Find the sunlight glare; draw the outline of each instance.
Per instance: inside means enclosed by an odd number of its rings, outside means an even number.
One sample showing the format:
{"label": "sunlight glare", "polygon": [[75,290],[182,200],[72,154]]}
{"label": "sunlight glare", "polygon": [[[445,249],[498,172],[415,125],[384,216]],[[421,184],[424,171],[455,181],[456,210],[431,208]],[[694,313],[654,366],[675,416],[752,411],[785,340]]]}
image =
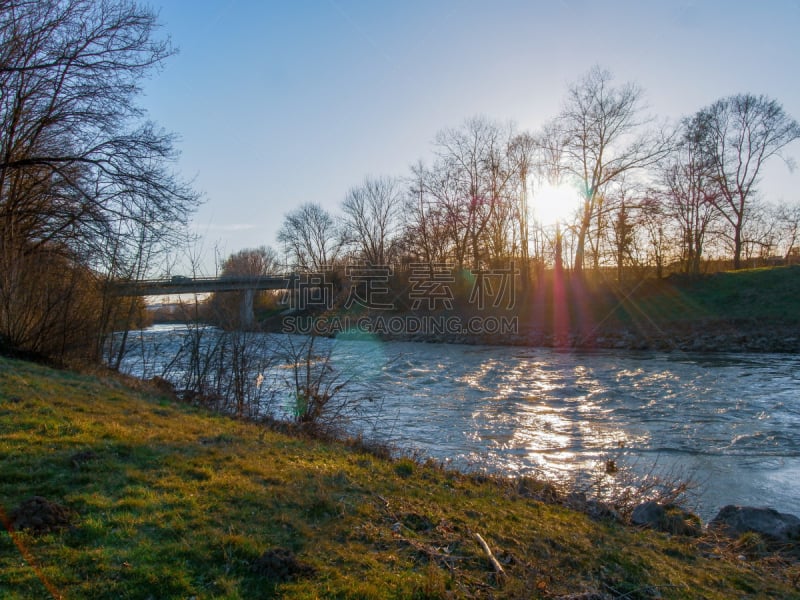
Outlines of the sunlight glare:
{"label": "sunlight glare", "polygon": [[535,220],[544,226],[551,226],[558,223],[563,225],[570,220],[579,205],[580,197],[578,190],[573,186],[565,183],[553,184],[545,183],[536,190],[533,196],[533,215]]}

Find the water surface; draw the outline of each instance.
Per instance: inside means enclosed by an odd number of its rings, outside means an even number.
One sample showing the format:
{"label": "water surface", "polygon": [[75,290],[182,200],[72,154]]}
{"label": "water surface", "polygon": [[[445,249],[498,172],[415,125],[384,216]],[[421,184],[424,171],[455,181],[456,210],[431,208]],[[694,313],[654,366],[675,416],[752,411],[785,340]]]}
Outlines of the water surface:
{"label": "water surface", "polygon": [[[323,340],[316,342],[318,351],[331,352],[330,366],[347,384],[341,393],[361,400],[370,432],[400,447],[417,451],[462,469],[483,469],[509,474],[536,474],[560,479],[593,476],[609,458],[643,473],[652,470],[695,479],[700,485],[695,508],[708,519],[724,504],[767,506],[800,515],[800,356],[771,354],[701,354],[610,351],[560,352],[548,349],[393,342]],[[168,355],[172,346],[163,340],[176,331],[156,328],[143,333],[148,340],[160,339],[162,354]],[[265,375],[268,381],[286,381],[287,361],[276,361]],[[272,336],[279,346],[281,336]]]}

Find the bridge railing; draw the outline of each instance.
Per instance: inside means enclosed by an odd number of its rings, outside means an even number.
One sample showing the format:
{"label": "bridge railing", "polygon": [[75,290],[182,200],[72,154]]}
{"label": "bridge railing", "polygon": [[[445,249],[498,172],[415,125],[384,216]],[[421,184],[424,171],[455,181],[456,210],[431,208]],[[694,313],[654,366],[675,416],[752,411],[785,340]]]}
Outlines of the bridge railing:
{"label": "bridge railing", "polygon": [[187,277],[178,275],[167,278],[139,280],[112,281],[109,285],[112,291],[118,295],[155,295],[200,292],[249,290],[286,289],[293,286],[299,280],[299,276],[295,273],[258,276]]}

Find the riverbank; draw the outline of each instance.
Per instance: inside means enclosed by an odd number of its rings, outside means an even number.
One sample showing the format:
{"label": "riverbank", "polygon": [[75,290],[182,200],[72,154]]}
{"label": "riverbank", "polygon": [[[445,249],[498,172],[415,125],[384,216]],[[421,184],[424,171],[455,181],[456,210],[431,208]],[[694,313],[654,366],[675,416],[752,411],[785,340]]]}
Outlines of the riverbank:
{"label": "riverbank", "polygon": [[467,476],[406,459],[391,460],[345,444],[288,435],[253,424],[212,415],[131,382],[136,388],[115,378],[86,376],[0,358],[0,504],[6,524],[24,508],[38,507],[28,529],[0,534],[0,586],[4,598],[58,597],[69,598],[268,598],[273,597],[406,598],[559,598],[681,598],[796,597],[800,567],[788,554],[775,555],[760,540],[728,540],[709,533],[694,538],[640,530],[608,517],[571,508],[546,484],[529,481],[503,481]]}
{"label": "riverbank", "polygon": [[[725,352],[800,353],[800,265],[724,272],[692,278],[674,275],[665,279],[648,279],[622,286],[607,282],[593,283],[567,276],[557,281],[550,272],[535,286],[528,297],[514,306],[513,310],[443,311],[421,315],[407,314],[392,317],[402,326],[402,319],[433,324],[441,330],[414,331],[410,328],[373,326],[382,340],[545,347],[569,349],[653,350],[671,352]],[[385,314],[371,314],[367,320],[387,319]],[[488,331],[468,331],[473,323],[477,329],[489,324]]]}
{"label": "riverbank", "polygon": [[[475,345],[497,345],[589,350],[649,350],[672,352],[800,353],[800,265],[730,271],[692,277],[676,274],[663,279],[646,278],[621,284],[611,281],[587,279],[566,274],[557,278],[552,271],[541,274],[527,294],[518,289],[512,292],[512,305],[476,307],[468,282],[460,286],[461,291],[445,306],[441,299],[431,302],[437,310],[371,310],[357,304],[349,309],[272,309],[258,313],[255,330],[274,333],[295,333],[344,338]],[[411,293],[408,287],[390,292],[396,295],[394,303]],[[342,299],[350,284],[343,283]]]}
{"label": "riverbank", "polygon": [[[471,345],[520,346],[524,347],[587,350],[621,350],[626,351],[647,350],[663,352],[790,353],[800,353],[800,325],[789,322],[785,323],[765,321],[757,318],[736,320],[706,318],[693,321],[666,323],[650,323],[645,326],[635,327],[601,325],[596,328],[584,331],[571,331],[555,332],[551,329],[521,325],[517,330],[501,334],[477,334],[448,332],[419,334],[382,334],[378,336],[382,341],[403,341]],[[342,337],[359,339],[359,335],[351,333]]]}

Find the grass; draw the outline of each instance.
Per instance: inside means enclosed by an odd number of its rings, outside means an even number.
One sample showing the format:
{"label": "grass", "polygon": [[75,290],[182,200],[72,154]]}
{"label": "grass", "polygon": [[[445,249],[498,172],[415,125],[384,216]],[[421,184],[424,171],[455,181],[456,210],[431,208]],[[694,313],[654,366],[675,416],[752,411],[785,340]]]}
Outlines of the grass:
{"label": "grass", "polygon": [[677,339],[700,332],[717,332],[729,335],[763,333],[769,331],[788,337],[800,335],[800,266],[791,266],[723,272],[692,278],[677,275],[662,279],[649,278],[620,286],[612,281],[600,282],[567,276],[557,294],[551,275],[534,292],[520,316],[535,329],[549,331],[557,321],[555,316],[558,311],[564,324],[572,332],[609,332],[632,330],[665,336],[677,335]]}
{"label": "grass", "polygon": [[698,305],[712,315],[735,319],[765,319],[796,324],[800,319],[800,265],[790,267],[760,268],[718,273],[698,281],[689,282],[681,286],[686,294]]}
{"label": "grass", "polygon": [[[526,487],[452,472],[406,459],[393,462],[341,444],[291,436],[219,416],[129,386],[114,378],[85,376],[0,357],[0,509],[6,525],[12,510],[34,494],[68,507],[73,515],[71,526],[42,535],[4,529],[0,535],[0,598],[130,599],[195,598],[548,598],[593,591],[619,598],[799,598],[797,565],[759,550],[746,561],[704,538],[700,540],[636,530],[615,522],[595,522],[585,515],[518,491]],[[502,564],[506,576],[497,576],[474,534],[479,532]]]}
{"label": "grass", "polygon": [[726,321],[756,321],[786,324],[797,324],[800,320],[800,266],[787,267],[762,268],[723,272],[697,278],[673,277],[662,280],[646,281],[617,304],[615,316],[622,321],[630,321],[644,315],[658,323]]}

